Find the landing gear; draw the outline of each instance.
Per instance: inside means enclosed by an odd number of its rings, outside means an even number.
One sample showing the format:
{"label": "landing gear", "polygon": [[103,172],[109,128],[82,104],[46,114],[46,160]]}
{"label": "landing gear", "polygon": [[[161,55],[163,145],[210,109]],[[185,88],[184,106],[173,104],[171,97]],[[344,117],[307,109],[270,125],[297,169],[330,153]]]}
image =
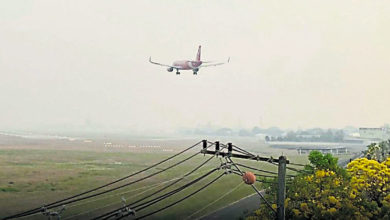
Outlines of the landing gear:
{"label": "landing gear", "polygon": [[199,69],[200,68],[193,68],[193,75],[197,75],[197,73]]}
{"label": "landing gear", "polygon": [[180,72],[178,71],[177,70],[176,75],[180,75]]}

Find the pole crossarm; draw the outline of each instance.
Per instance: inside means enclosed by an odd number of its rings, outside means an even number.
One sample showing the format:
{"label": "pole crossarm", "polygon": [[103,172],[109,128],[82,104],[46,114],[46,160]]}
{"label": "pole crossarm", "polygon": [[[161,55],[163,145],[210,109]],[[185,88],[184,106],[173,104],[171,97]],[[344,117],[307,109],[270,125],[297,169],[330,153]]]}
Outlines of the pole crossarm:
{"label": "pole crossarm", "polygon": [[[248,159],[257,161],[274,162],[279,163],[279,159],[269,158],[267,157],[255,156],[240,154],[231,153],[231,154],[228,152],[224,152],[218,151],[220,152],[210,150],[206,150],[202,149],[201,152],[203,154],[208,154],[213,155],[217,154],[223,157],[232,157],[244,159]],[[286,161],[287,165],[289,162],[287,159]]]}

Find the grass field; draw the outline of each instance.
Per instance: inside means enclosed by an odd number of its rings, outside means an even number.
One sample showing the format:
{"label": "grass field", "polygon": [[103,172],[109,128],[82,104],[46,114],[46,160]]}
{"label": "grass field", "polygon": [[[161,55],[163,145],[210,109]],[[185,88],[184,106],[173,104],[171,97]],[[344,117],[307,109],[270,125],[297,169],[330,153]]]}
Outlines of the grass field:
{"label": "grass field", "polygon": [[[104,184],[137,171],[172,155],[175,152],[155,151],[124,151],[80,150],[61,148],[61,150],[52,148],[6,147],[2,146],[0,150],[0,218],[9,215],[32,208],[39,207],[49,203]],[[163,183],[175,178],[180,177],[211,156],[198,155],[194,158],[172,169],[141,182],[111,193],[105,194],[95,198],[67,205],[61,219],[88,219],[111,210],[122,206],[121,197],[125,198],[128,203],[163,187],[171,182]],[[182,219],[189,216],[208,205],[242,182],[240,176],[230,174],[223,177],[210,187],[188,199],[170,208],[150,217],[150,219]],[[190,218],[200,217],[253,193],[252,188],[242,183],[235,191]],[[160,203],[140,211],[137,216],[153,211],[181,198],[199,188],[223,172],[222,170],[215,173],[191,187],[167,199]],[[220,160],[215,158],[193,175],[164,192],[174,189],[203,174],[220,164]],[[195,153],[195,151],[182,155],[175,159],[127,180],[122,183],[140,178],[146,175],[159,170]],[[266,170],[277,171],[277,166],[263,162],[235,161]],[[307,163],[306,156],[291,155],[287,158],[296,163]],[[43,215],[37,214],[27,219],[44,219]],[[257,186],[260,190],[262,187],[259,183]]]}
{"label": "grass field", "polygon": [[[98,186],[134,172],[169,156],[163,153],[155,154],[148,153],[98,152],[68,151],[46,150],[0,150],[0,212],[2,217],[21,211],[43,205],[70,195]],[[195,158],[177,167],[142,182],[112,193],[98,197],[97,201],[88,203],[84,201],[68,205],[63,215],[65,219],[74,215],[94,210],[83,215],[78,215],[70,219],[84,219],[108,211],[121,205],[122,194],[129,202],[138,198],[136,194],[146,191],[148,187],[180,176],[205,160],[204,156],[200,155]],[[153,217],[160,218],[172,217],[180,218],[196,211],[224,193],[230,188],[241,182],[238,176],[229,175],[222,178],[214,185],[190,199]],[[237,191],[210,209],[220,207],[247,195],[253,191],[247,187],[240,187]],[[191,192],[216,176],[212,175],[204,181],[197,183],[195,187],[184,191],[167,200],[164,204],[177,199]],[[198,172],[203,173],[216,166],[220,163],[216,158]],[[137,176],[138,178],[155,171],[159,169],[153,169]],[[146,213],[160,206],[156,206],[142,212]],[[160,167],[166,167],[172,163],[168,163]],[[43,217],[37,214],[37,220]],[[154,189],[165,186],[161,185]]]}

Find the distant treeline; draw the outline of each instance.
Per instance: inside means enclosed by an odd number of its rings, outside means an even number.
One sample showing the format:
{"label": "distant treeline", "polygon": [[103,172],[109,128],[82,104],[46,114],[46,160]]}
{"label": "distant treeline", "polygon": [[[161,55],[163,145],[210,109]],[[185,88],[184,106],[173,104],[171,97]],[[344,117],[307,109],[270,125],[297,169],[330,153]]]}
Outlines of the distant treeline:
{"label": "distant treeline", "polygon": [[316,129],[311,129],[300,131],[290,131],[285,134],[286,135],[276,136],[266,136],[265,139],[267,141],[284,141],[305,142],[342,142],[344,139],[344,134],[343,130],[333,129],[324,130],[319,128],[314,128]]}
{"label": "distant treeline", "polygon": [[264,128],[254,127],[251,129],[243,129],[221,128],[201,128],[186,130],[182,130],[181,133],[188,134],[203,135],[224,136],[239,136],[248,137],[260,135],[266,135],[277,136],[281,135],[286,132],[280,129],[281,128],[276,127]]}
{"label": "distant treeline", "polygon": [[344,131],[341,129],[328,129],[314,128],[305,130],[301,130],[293,131],[283,130],[277,127],[261,128],[256,126],[251,129],[243,129],[221,128],[199,128],[195,129],[181,130],[181,134],[192,135],[201,135],[224,136],[232,136],[253,137],[257,136],[265,138],[266,141],[286,141],[309,142],[339,142],[343,141],[344,137]]}

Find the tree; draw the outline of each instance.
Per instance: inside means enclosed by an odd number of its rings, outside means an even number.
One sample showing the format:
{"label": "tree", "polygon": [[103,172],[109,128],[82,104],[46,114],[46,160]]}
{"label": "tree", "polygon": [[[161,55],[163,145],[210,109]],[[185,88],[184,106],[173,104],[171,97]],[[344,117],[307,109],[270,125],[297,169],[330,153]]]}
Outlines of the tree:
{"label": "tree", "polygon": [[338,167],[337,162],[338,162],[338,158],[334,157],[330,154],[325,154],[324,156],[321,152],[317,151],[311,151],[308,158],[311,164],[315,166],[313,167],[316,169],[321,169],[326,170],[326,169],[334,171],[336,171]]}
{"label": "tree", "polygon": [[240,131],[239,129],[239,136],[252,136],[252,133],[245,129],[241,129]]}
{"label": "tree", "polygon": [[254,128],[253,126],[252,133],[254,135],[262,133],[262,129],[256,126]]}

